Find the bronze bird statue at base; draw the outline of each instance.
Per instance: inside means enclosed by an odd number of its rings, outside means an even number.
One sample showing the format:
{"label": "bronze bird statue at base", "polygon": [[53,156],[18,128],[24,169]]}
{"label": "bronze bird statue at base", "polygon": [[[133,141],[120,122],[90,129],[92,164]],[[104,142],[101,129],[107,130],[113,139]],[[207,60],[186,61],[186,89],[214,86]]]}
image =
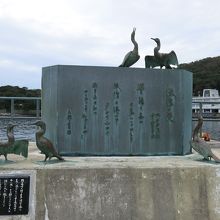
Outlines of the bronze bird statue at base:
{"label": "bronze bird statue at base", "polygon": [[10,123],[7,126],[7,133],[8,141],[6,142],[0,142],[0,155],[4,155],[5,159],[6,161],[7,159],[7,155],[10,151],[11,150],[10,147],[12,147],[15,141],[13,129],[15,125],[14,125]]}
{"label": "bronze bird statue at base", "polygon": [[36,144],[39,150],[44,154],[45,154],[45,162],[49,157],[49,161],[52,157],[56,157],[60,160],[64,160],[57,152],[53,145],[51,141],[45,137],[44,136],[46,129],[46,124],[42,121],[38,121],[32,125],[35,125],[39,127],[35,135],[36,137]]}
{"label": "bronze bird statue at base", "polygon": [[133,28],[133,30],[131,34],[131,40],[134,45],[134,49],[126,54],[122,63],[119,67],[129,67],[131,66],[138,61],[140,57],[138,51],[138,45],[136,41],[135,40],[135,34],[136,28]]}
{"label": "bronze bird statue at base", "polygon": [[[178,65],[178,60],[175,52],[173,51],[172,51],[169,53],[160,53],[159,51],[161,46],[160,39],[158,38],[150,38],[153,40],[157,43],[157,45],[154,49],[154,58],[150,58],[153,56],[146,56],[145,59],[145,67],[153,67],[160,66],[161,69],[164,65],[166,69],[171,69],[173,68],[169,65]],[[152,61],[152,66],[151,64]]]}
{"label": "bronze bird statue at base", "polygon": [[212,157],[215,161],[216,162],[220,163],[220,158],[219,158],[213,153],[209,144],[201,138],[199,136],[199,132],[202,127],[203,123],[203,119],[201,115],[199,115],[198,118],[198,122],[195,128],[194,128],[192,140],[190,143],[192,148],[197,152],[204,157],[204,160],[211,160]]}

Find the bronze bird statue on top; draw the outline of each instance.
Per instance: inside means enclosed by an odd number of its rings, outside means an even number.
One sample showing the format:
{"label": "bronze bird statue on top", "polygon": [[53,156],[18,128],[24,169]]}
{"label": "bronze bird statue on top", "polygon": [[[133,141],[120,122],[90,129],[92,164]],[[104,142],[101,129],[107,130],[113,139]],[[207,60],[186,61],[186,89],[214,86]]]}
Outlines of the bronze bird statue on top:
{"label": "bronze bird statue on top", "polygon": [[203,119],[201,115],[199,115],[198,118],[198,122],[195,128],[194,128],[192,140],[190,143],[192,148],[197,152],[204,157],[204,160],[211,160],[212,157],[215,161],[216,162],[220,163],[220,158],[219,158],[215,155],[213,153],[209,144],[201,138],[199,136],[199,132],[202,127],[203,123]]}
{"label": "bronze bird statue on top", "polygon": [[138,51],[138,45],[136,41],[135,40],[135,34],[136,28],[133,28],[133,30],[131,34],[131,40],[134,45],[134,49],[126,54],[122,63],[119,67],[129,67],[131,66],[138,61],[140,57]]}
{"label": "bronze bird statue on top", "polygon": [[154,56],[145,56],[145,67],[148,68],[152,67],[153,68],[157,66],[159,66],[161,69],[164,65],[166,69],[171,69],[173,68],[169,65],[178,65],[178,60],[175,52],[173,51],[172,51],[169,53],[160,53],[159,51],[161,46],[160,39],[158,38],[150,38],[153,40],[157,43],[157,45],[154,49]]}
{"label": "bronze bird statue on top", "polygon": [[7,159],[7,154],[10,153],[11,147],[11,145],[12,147],[15,141],[13,129],[15,125],[10,123],[7,126],[7,133],[8,141],[6,142],[0,142],[0,155],[4,155],[5,159],[6,161]]}
{"label": "bronze bird statue on top", "polygon": [[45,154],[45,162],[49,157],[49,161],[52,157],[56,157],[60,160],[64,160],[57,152],[53,145],[51,141],[45,137],[44,136],[46,129],[46,124],[42,121],[38,121],[33,124],[39,127],[35,135],[36,137],[36,144],[39,150],[44,154]]}

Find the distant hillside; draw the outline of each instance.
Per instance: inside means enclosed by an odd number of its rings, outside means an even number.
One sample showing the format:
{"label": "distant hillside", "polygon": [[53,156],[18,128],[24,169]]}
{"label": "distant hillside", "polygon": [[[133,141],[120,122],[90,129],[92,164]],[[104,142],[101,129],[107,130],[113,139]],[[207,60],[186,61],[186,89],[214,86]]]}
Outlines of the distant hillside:
{"label": "distant hillside", "polygon": [[[4,86],[0,87],[0,96],[11,97],[40,97],[41,95],[41,90],[39,89],[28,89],[27,87],[23,87],[21,88],[17,86],[11,86],[7,85],[9,86]],[[18,100],[20,101],[15,101],[15,109],[22,110],[27,110],[36,109],[36,102],[31,100]],[[6,109],[7,112],[10,112],[10,100],[0,100],[0,110],[2,109]]]}
{"label": "distant hillside", "polygon": [[28,89],[27,87],[23,87],[21,88],[17,86],[12,86],[6,85],[8,86],[1,86],[0,89],[0,96],[17,97],[40,97],[41,95],[41,90],[39,89]]}
{"label": "distant hillside", "polygon": [[[194,95],[198,95],[198,93],[202,94],[202,90],[208,88],[214,89],[218,89],[220,92],[220,56],[216,57],[210,57],[197,61],[189,63],[180,64],[178,68],[183,69],[193,72],[193,91]],[[19,88],[21,87],[15,86],[3,86],[1,87],[0,88],[0,96],[24,96],[33,97],[33,96],[37,97],[41,96],[41,91],[40,89],[32,90],[25,87]]]}
{"label": "distant hillside", "polygon": [[198,95],[198,93],[202,94],[202,90],[206,88],[217,89],[220,91],[220,56],[212,58],[210,57],[197,61],[186,64],[187,63],[181,64],[180,63],[179,68],[187,70],[192,72],[193,74],[193,91],[194,95]]}

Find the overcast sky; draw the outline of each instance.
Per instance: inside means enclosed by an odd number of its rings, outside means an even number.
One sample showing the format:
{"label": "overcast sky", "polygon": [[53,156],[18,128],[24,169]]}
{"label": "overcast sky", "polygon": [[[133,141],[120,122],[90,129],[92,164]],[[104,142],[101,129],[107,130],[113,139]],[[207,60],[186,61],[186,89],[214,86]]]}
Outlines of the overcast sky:
{"label": "overcast sky", "polygon": [[144,67],[144,55],[152,55],[155,44],[150,38],[155,37],[161,38],[161,52],[167,52],[174,50],[178,56],[179,63],[192,62],[207,57],[220,56],[220,0],[214,0],[96,0],[0,0],[0,86],[5,85],[16,85],[21,87],[36,88],[41,88],[41,67],[58,64],[79,65],[114,66],[120,65],[125,54],[134,48],[129,38],[134,26],[137,28],[136,33],[136,40],[139,45],[140,60],[133,66],[137,67]]}

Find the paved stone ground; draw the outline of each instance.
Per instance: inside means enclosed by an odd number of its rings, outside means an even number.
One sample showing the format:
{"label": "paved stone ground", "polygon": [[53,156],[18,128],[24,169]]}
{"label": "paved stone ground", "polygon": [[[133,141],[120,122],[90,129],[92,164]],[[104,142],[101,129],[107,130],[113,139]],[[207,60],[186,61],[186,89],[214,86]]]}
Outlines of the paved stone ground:
{"label": "paved stone ground", "polygon": [[[118,168],[126,168],[133,167],[137,168],[162,167],[178,167],[183,166],[183,167],[206,166],[215,166],[220,165],[213,161],[207,162],[208,161],[203,161],[201,156],[195,152],[192,154],[184,156],[147,156],[115,157],[107,157],[103,156],[99,157],[64,157],[66,161],[62,162],[53,157],[50,161],[44,162],[44,155],[40,153],[36,146],[34,142],[29,143],[29,155],[27,159],[26,159],[21,156],[10,154],[8,156],[8,162],[5,162],[3,155],[0,158],[0,164],[2,169],[33,169],[68,168]],[[220,158],[220,142],[214,141],[209,142],[212,147],[213,152]]]}

